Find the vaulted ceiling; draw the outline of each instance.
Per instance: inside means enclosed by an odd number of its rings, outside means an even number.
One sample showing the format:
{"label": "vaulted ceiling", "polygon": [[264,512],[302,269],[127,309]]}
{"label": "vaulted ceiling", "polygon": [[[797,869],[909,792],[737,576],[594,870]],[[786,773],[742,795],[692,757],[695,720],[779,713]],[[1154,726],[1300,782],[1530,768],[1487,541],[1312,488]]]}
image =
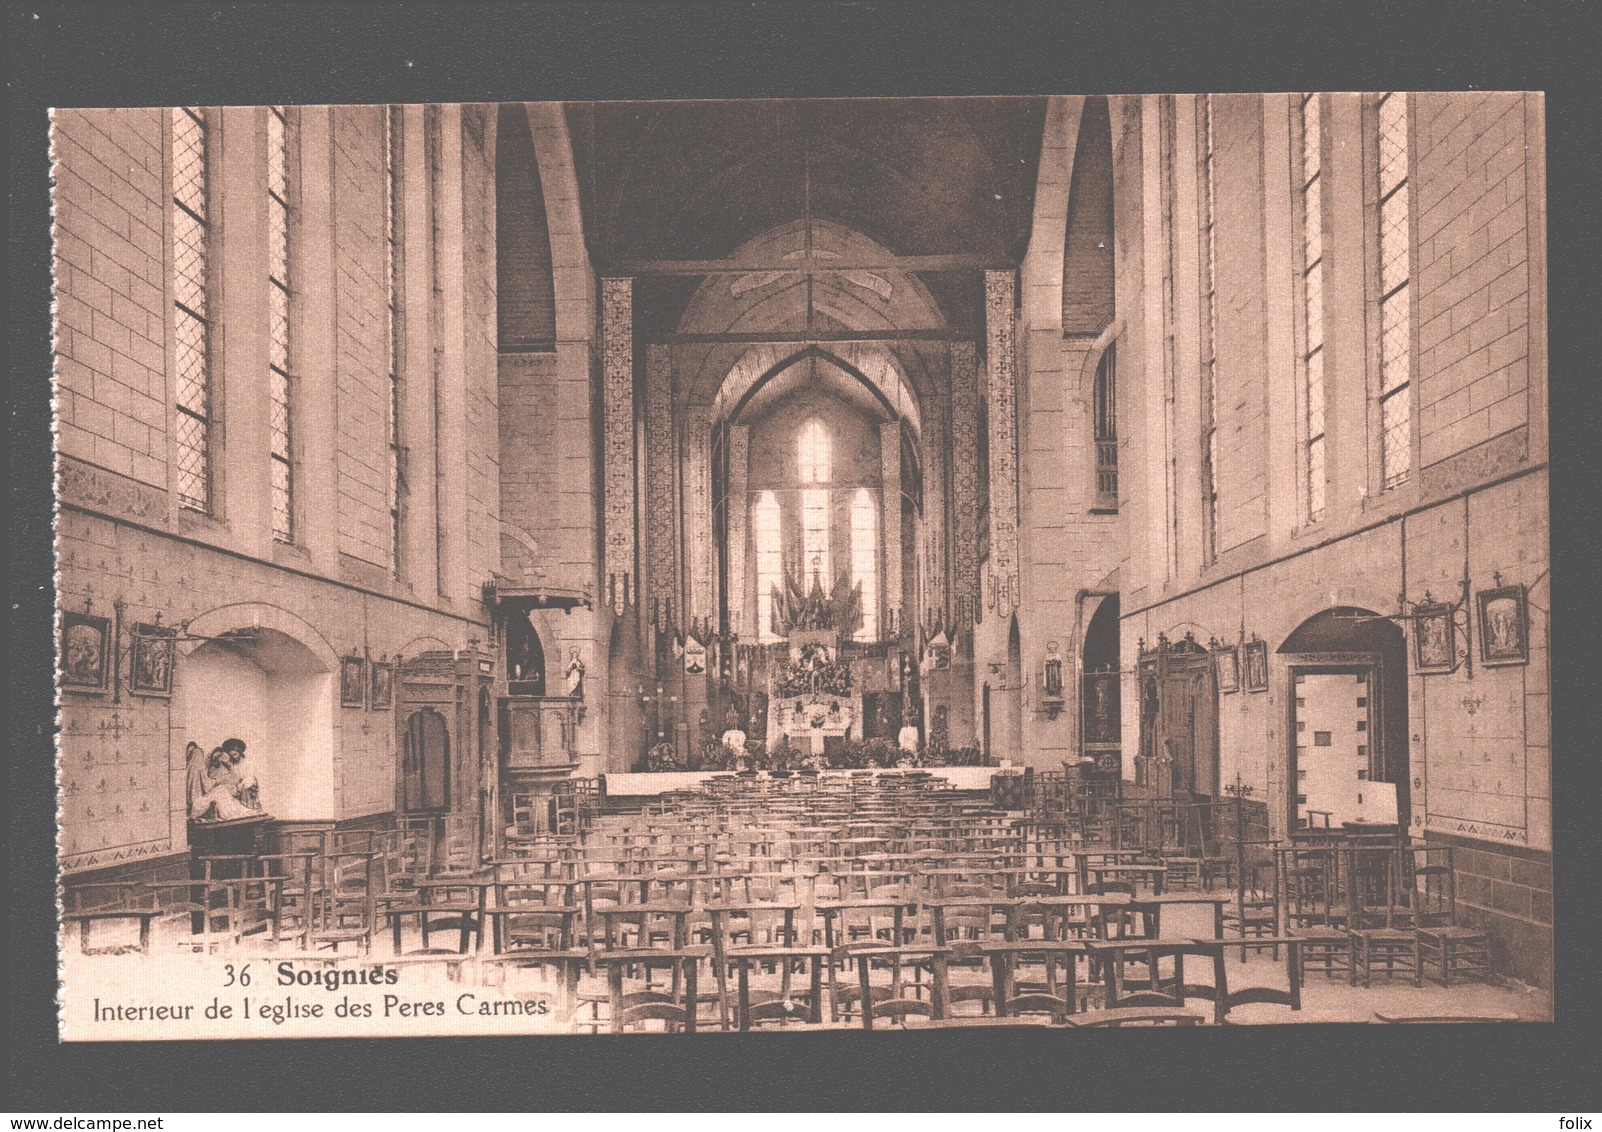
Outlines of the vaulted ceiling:
{"label": "vaulted ceiling", "polygon": [[[976,266],[1016,265],[1027,246],[1046,101],[1039,98],[981,98],[570,104],[567,108],[590,256],[599,273],[630,273],[644,262],[722,259],[765,232],[810,216],[861,232],[896,256],[963,256],[963,269],[926,271],[920,276],[955,328],[977,318]],[[700,280],[667,274],[642,280],[635,301],[642,315],[665,330],[675,321]]]}

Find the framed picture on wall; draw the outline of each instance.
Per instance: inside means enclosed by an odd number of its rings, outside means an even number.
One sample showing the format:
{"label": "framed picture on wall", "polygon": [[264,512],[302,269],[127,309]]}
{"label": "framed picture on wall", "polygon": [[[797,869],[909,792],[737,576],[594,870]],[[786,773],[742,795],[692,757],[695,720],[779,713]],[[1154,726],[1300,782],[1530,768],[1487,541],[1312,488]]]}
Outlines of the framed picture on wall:
{"label": "framed picture on wall", "polygon": [[367,663],[365,657],[352,655],[342,658],[340,666],[340,683],[341,705],[347,707],[363,707],[366,701]]}
{"label": "framed picture on wall", "polygon": [[62,689],[75,692],[100,693],[106,690],[110,666],[109,659],[111,650],[109,618],[83,613],[63,611],[61,644],[58,671]]}
{"label": "framed picture on wall", "polygon": [[1240,654],[1237,646],[1216,646],[1212,651],[1217,675],[1218,690],[1222,693],[1233,693],[1239,691],[1240,677]]}
{"label": "framed picture on wall", "polygon": [[1120,735],[1119,676],[1118,672],[1092,672],[1083,675],[1084,742],[1098,744],[1117,743]]}
{"label": "framed picture on wall", "polygon": [[393,705],[393,686],[395,666],[393,662],[385,659],[372,663],[370,675],[370,692],[368,706],[371,710],[389,710]]}
{"label": "framed picture on wall", "polygon": [[146,696],[171,696],[176,642],[174,629],[153,625],[136,625],[132,636],[129,681],[130,692]]}
{"label": "framed picture on wall", "polygon": [[1415,670],[1421,674],[1443,674],[1455,671],[1457,664],[1456,629],[1449,606],[1441,603],[1416,606],[1414,617],[1414,638]]}
{"label": "framed picture on wall", "polygon": [[1242,646],[1243,660],[1243,681],[1245,692],[1262,692],[1267,690],[1268,683],[1267,643],[1255,637]]}
{"label": "framed picture on wall", "polygon": [[1486,666],[1497,666],[1523,664],[1528,661],[1528,626],[1526,589],[1521,584],[1477,592],[1481,659]]}

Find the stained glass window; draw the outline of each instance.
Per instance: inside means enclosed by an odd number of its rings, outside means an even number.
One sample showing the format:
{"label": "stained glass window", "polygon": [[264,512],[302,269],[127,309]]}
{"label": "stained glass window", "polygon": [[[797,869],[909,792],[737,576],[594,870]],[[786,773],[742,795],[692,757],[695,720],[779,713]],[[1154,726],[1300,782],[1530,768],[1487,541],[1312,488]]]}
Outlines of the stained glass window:
{"label": "stained glass window", "polygon": [[172,182],[174,333],[177,386],[176,485],[180,506],[205,513],[211,512],[211,476],[210,459],[211,407],[208,306],[208,243],[209,227],[207,161],[208,130],[203,110],[181,107],[170,110],[173,177]]}
{"label": "stained glass window", "polygon": [[812,488],[801,491],[803,571],[808,587],[815,573],[825,592],[831,591],[833,577],[830,567],[829,522],[830,492],[823,488]]}
{"label": "stained glass window", "polygon": [[290,179],[287,142],[287,121],[283,107],[270,107],[267,116],[268,139],[267,158],[269,378],[272,529],[275,540],[292,543],[294,536],[294,470],[292,460],[293,384],[290,369],[290,286],[288,241]]}
{"label": "stained glass window", "polygon": [[1302,286],[1305,342],[1303,352],[1305,441],[1304,446],[1305,511],[1308,523],[1322,520],[1325,509],[1325,452],[1323,336],[1324,332],[1322,210],[1322,99],[1315,93],[1302,98],[1300,120],[1302,136],[1301,179],[1302,259]]}
{"label": "stained glass window", "polygon": [[877,638],[878,588],[877,510],[873,496],[866,488],[859,488],[854,496],[851,509],[851,548],[853,580],[861,587],[862,623],[856,635],[858,640],[871,641]]}
{"label": "stained glass window", "polygon": [[831,457],[829,436],[821,421],[814,419],[804,425],[798,437],[798,462],[801,481],[808,483],[829,483],[831,476]]}
{"label": "stained glass window", "polygon": [[1378,105],[1379,139],[1380,381],[1381,455],[1383,488],[1390,489],[1408,482],[1411,470],[1411,408],[1410,373],[1411,351],[1410,269],[1411,261],[1407,96],[1395,91],[1382,97]]}
{"label": "stained glass window", "polygon": [[772,594],[774,587],[782,583],[781,519],[780,507],[773,491],[763,491],[752,507],[752,529],[756,555],[758,632],[760,642],[771,642],[780,639],[773,626],[773,607]]}

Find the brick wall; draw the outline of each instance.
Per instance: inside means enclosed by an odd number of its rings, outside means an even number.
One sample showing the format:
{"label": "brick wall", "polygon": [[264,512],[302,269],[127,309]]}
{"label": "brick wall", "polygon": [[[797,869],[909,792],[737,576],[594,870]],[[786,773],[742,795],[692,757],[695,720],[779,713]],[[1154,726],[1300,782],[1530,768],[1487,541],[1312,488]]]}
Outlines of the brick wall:
{"label": "brick wall", "polygon": [[343,108],[333,116],[333,256],[335,283],[337,412],[338,434],[338,529],[340,553],[377,567],[393,566],[389,506],[389,336],[386,311],[389,288],[384,249],[386,237],[385,121],[381,107]]}
{"label": "brick wall", "polygon": [[166,112],[152,108],[108,111],[59,110],[54,113],[55,247],[58,445],[62,452],[161,489],[167,485],[167,409],[166,340],[170,318],[165,277],[165,199],[162,165]]}
{"label": "brick wall", "polygon": [[[1215,472],[1220,502],[1217,524],[1217,546],[1222,554],[1266,533],[1267,485],[1267,402],[1270,365],[1265,357],[1265,292],[1261,99],[1256,96],[1226,96],[1213,99],[1217,213],[1215,218],[1217,294],[1217,465]],[[1177,435],[1191,436],[1182,423]],[[1152,373],[1159,372],[1153,358]]]}
{"label": "brick wall", "polygon": [[1433,834],[1426,838],[1427,844],[1452,846],[1459,923],[1486,931],[1490,939],[1495,969],[1536,985],[1551,987],[1553,980],[1553,887],[1551,853],[1487,845],[1482,842]]}
{"label": "brick wall", "polygon": [[1529,244],[1527,231],[1525,98],[1519,94],[1492,93],[1480,95],[1419,94],[1414,96],[1415,208],[1417,212],[1418,380],[1415,395],[1421,439],[1421,465],[1426,467],[1528,423]]}
{"label": "brick wall", "polygon": [[464,295],[465,372],[462,378],[466,412],[467,457],[466,492],[468,551],[466,565],[470,587],[487,580],[500,563],[500,496],[495,223],[494,114],[484,107],[464,108],[463,171]]}

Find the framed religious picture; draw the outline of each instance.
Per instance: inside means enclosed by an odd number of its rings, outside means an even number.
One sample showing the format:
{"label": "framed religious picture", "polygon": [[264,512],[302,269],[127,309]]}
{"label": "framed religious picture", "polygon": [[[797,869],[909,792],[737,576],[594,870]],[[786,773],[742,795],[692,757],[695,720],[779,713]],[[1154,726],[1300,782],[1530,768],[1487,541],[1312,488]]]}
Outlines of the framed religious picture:
{"label": "framed religious picture", "polygon": [[1216,646],[1212,651],[1217,677],[1218,690],[1222,693],[1236,693],[1240,688],[1240,653],[1237,645]]}
{"label": "framed religious picture", "polygon": [[1458,660],[1455,636],[1456,628],[1452,618],[1451,607],[1441,603],[1431,603],[1417,606],[1414,613],[1414,638],[1415,670],[1421,674],[1445,674],[1456,670]]}
{"label": "framed religious picture", "polygon": [[340,685],[341,705],[347,707],[363,707],[366,701],[367,662],[363,656],[352,655],[342,658],[340,665]]}
{"label": "framed religious picture", "polygon": [[99,693],[106,691],[110,665],[110,620],[105,617],[67,611],[63,611],[58,673],[63,690],[76,692]]}
{"label": "framed religious picture", "polygon": [[1083,742],[1090,744],[1106,744],[1119,742],[1120,734],[1119,677],[1118,672],[1093,672],[1083,674]]}
{"label": "framed religious picture", "polygon": [[1521,584],[1477,592],[1481,661],[1488,666],[1525,664],[1528,659],[1528,623],[1526,590]]}
{"label": "framed religious picture", "polygon": [[171,696],[175,657],[176,635],[173,629],[156,625],[136,625],[132,634],[129,679],[130,692],[146,696]]}
{"label": "framed religious picture", "polygon": [[1267,643],[1255,637],[1243,645],[1242,681],[1246,692],[1262,692],[1267,690],[1268,683]]}
{"label": "framed religious picture", "polygon": [[370,710],[389,710],[393,705],[393,686],[395,670],[395,664],[386,658],[372,663],[370,671],[370,690],[368,705]]}

